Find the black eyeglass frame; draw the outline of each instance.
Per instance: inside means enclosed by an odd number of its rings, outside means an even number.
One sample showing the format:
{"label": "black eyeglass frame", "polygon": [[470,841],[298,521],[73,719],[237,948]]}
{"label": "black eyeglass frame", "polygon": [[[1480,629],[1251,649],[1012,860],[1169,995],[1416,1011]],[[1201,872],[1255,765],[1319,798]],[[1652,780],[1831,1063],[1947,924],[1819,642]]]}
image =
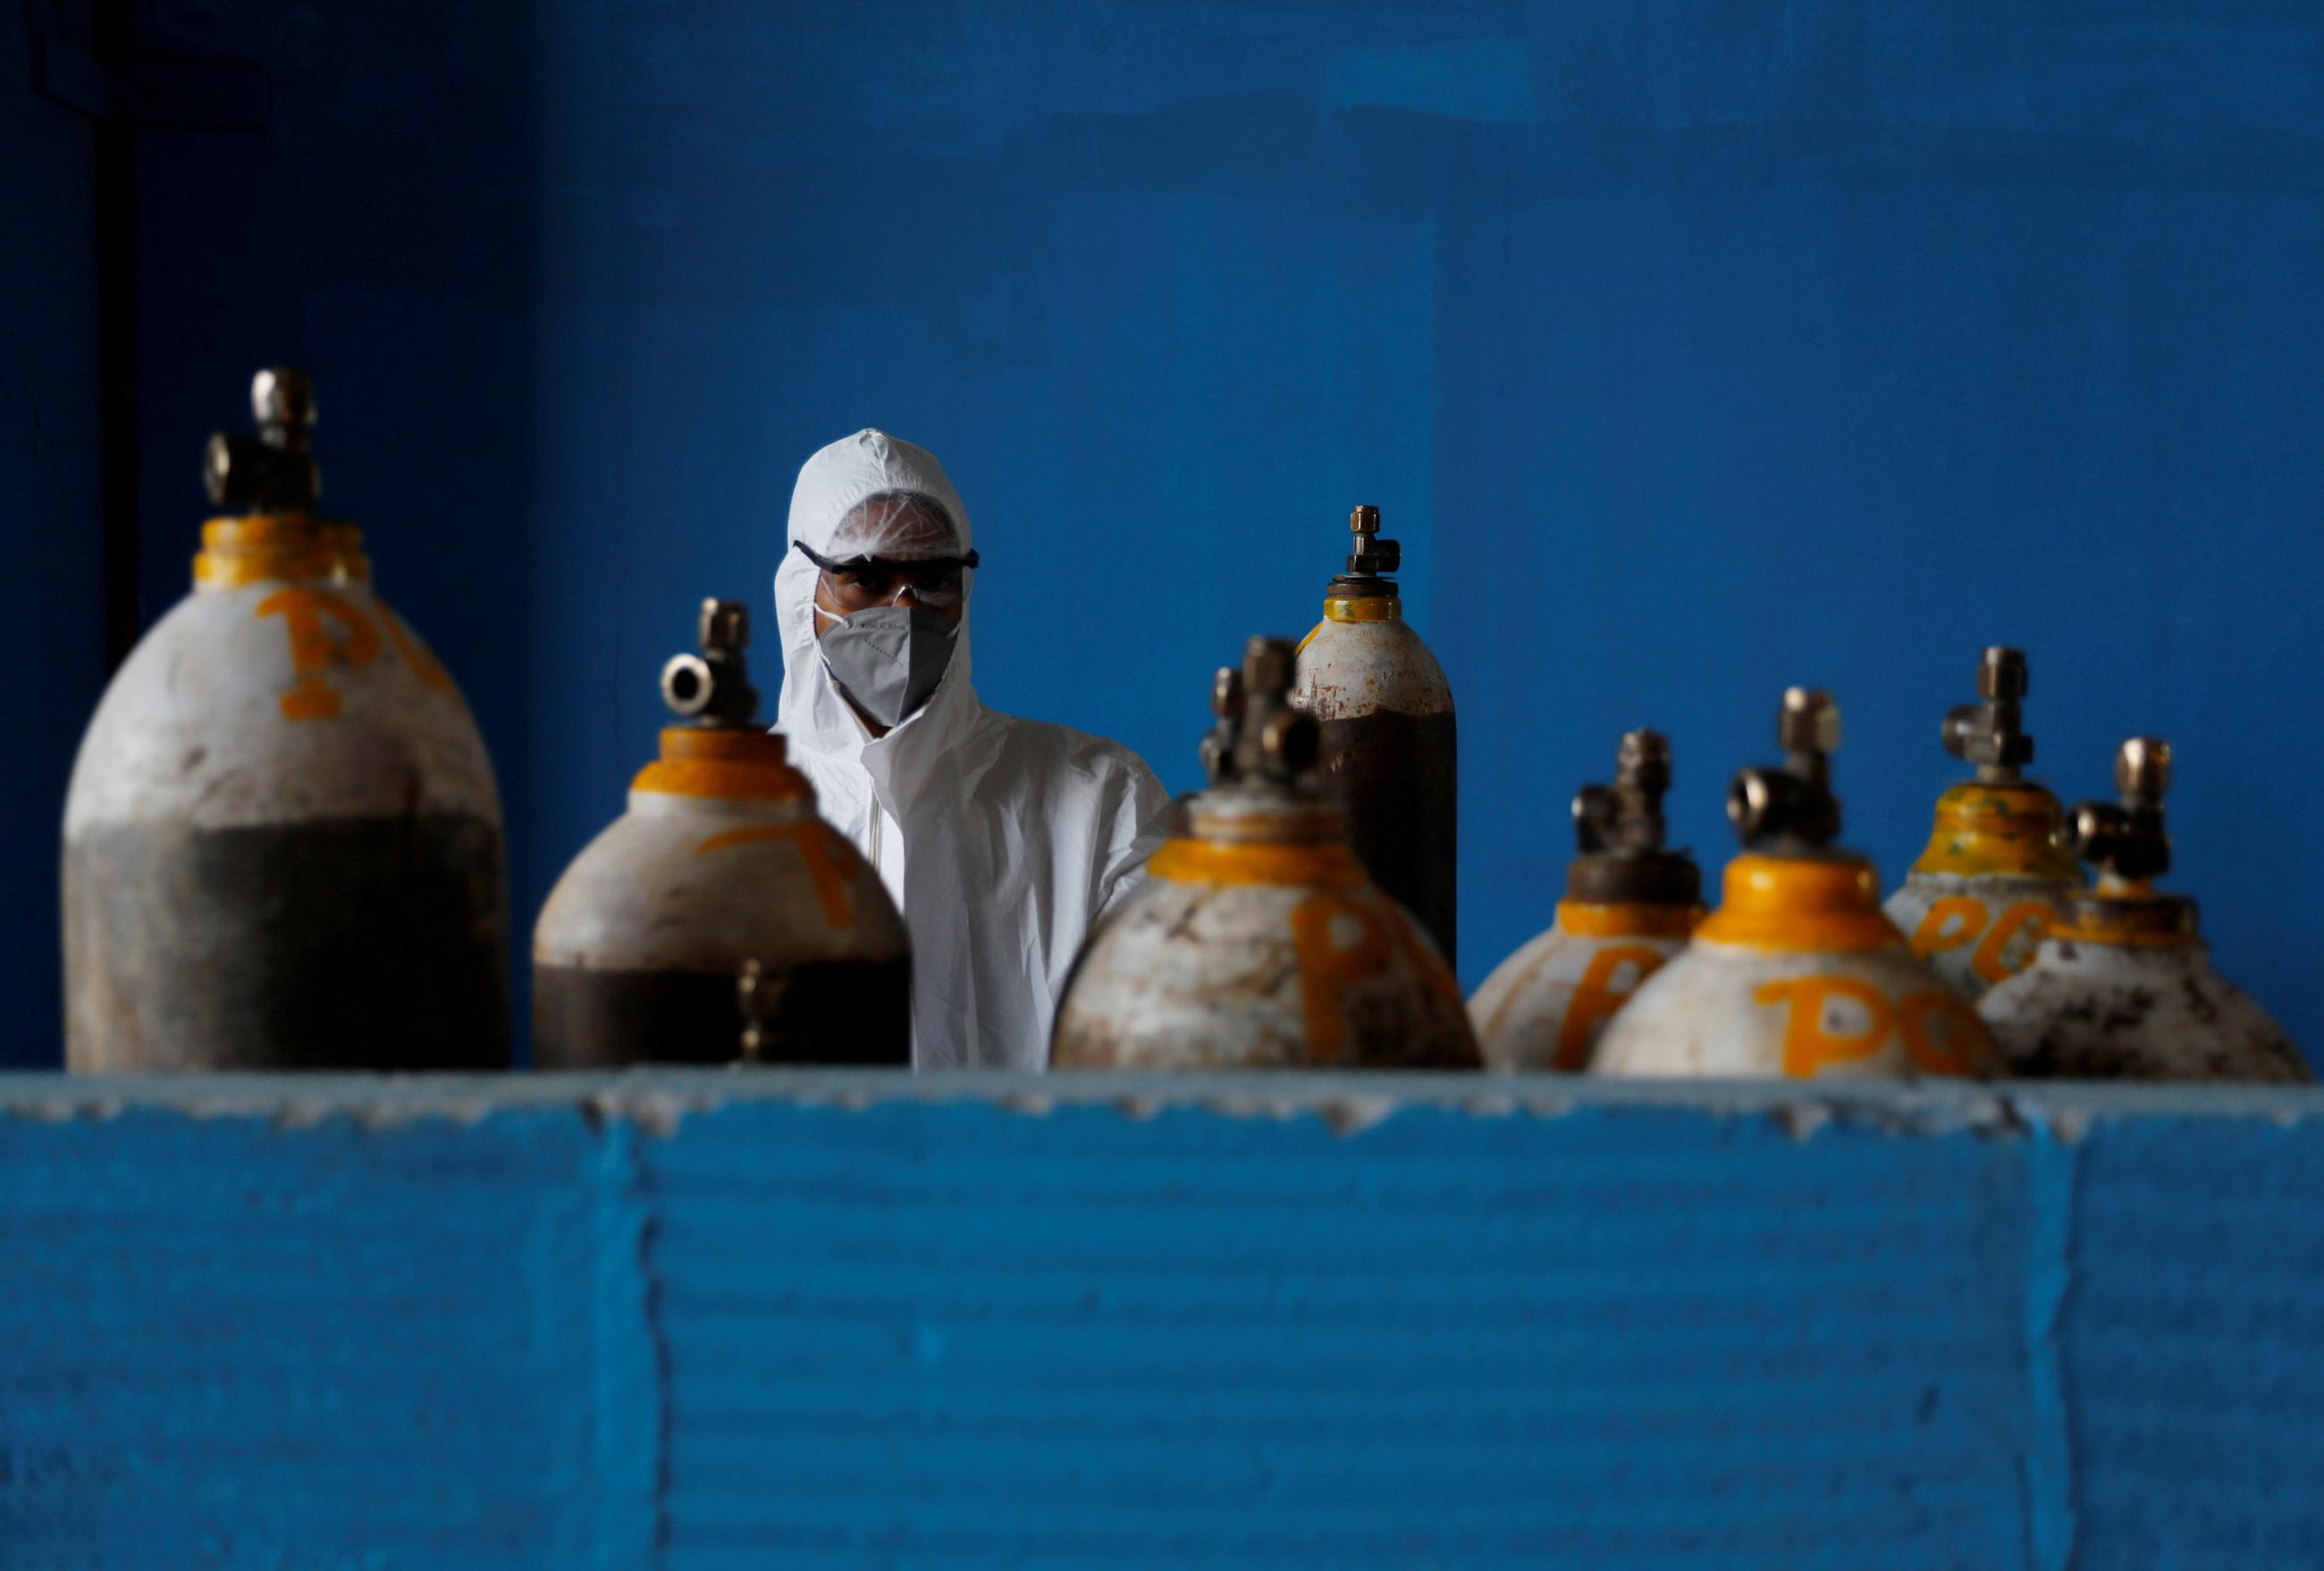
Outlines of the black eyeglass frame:
{"label": "black eyeglass frame", "polygon": [[878,567],[885,571],[905,573],[918,569],[947,567],[961,570],[974,570],[980,566],[982,554],[973,549],[961,556],[920,558],[907,560],[865,556],[836,560],[824,556],[802,541],[793,541],[794,547],[821,571],[829,574],[844,574]]}

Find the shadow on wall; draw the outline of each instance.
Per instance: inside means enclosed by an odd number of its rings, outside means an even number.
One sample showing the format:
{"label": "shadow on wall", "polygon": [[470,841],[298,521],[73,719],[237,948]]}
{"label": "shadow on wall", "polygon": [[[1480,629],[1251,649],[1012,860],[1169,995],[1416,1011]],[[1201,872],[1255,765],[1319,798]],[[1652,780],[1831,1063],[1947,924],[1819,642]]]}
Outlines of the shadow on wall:
{"label": "shadow on wall", "polygon": [[[511,826],[512,877],[520,890],[545,887],[562,858],[521,829],[535,800],[531,714],[545,681],[526,622],[540,585],[529,569],[556,537],[540,524],[534,474],[538,180],[530,8],[405,4],[346,8],[273,4],[153,6],[140,41],[145,51],[260,61],[270,85],[264,132],[153,131],[140,139],[142,601],[148,624],[189,591],[189,562],[207,509],[198,464],[209,431],[246,428],[248,377],[264,363],[299,363],[314,375],[320,417],[315,439],[327,510],[361,526],[380,592],[429,643],[462,686],[491,749]],[[521,954],[537,901],[520,895],[511,913]],[[513,971],[521,1013],[525,969]]]}
{"label": "shadow on wall", "polygon": [[54,1065],[62,1052],[58,897],[59,836],[73,749],[103,687],[106,672],[94,129],[87,116],[33,90],[33,25],[56,25],[46,8],[0,14],[0,510],[9,556],[0,583],[0,618],[18,667],[0,688],[0,723],[10,741],[9,788],[0,795],[0,883],[15,919],[11,942],[0,946],[0,997],[8,1000],[9,1027],[0,1037],[0,1065]]}

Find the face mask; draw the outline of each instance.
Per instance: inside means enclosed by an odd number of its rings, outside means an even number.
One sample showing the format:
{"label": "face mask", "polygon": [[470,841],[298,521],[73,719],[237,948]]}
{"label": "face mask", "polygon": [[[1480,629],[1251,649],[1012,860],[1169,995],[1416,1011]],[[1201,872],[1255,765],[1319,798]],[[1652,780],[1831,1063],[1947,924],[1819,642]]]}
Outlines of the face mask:
{"label": "face mask", "polygon": [[923,706],[936,691],[949,664],[957,638],[958,626],[940,613],[918,606],[890,605],[855,612],[836,621],[819,639],[822,657],[837,687],[874,723],[891,730]]}

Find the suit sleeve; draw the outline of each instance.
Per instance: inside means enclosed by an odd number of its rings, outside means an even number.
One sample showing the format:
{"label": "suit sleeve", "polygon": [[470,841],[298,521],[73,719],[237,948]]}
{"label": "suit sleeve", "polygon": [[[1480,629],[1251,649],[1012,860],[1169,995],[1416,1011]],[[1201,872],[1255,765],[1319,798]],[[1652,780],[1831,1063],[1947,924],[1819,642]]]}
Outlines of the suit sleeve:
{"label": "suit sleeve", "polygon": [[1145,862],[1170,833],[1176,807],[1155,774],[1136,754],[1126,754],[1122,782],[1110,818],[1107,840],[1095,860],[1099,875],[1092,903],[1093,928],[1129,896],[1143,880]]}

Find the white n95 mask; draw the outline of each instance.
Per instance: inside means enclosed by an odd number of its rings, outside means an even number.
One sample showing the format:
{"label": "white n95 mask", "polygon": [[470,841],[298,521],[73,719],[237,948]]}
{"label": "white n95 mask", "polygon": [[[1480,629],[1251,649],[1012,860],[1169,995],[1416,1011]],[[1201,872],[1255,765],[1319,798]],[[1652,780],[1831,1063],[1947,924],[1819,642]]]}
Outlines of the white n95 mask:
{"label": "white n95 mask", "polygon": [[936,690],[948,666],[957,639],[958,625],[939,612],[918,606],[890,605],[853,612],[835,621],[818,639],[823,660],[836,686],[872,722],[891,730],[923,706]]}

